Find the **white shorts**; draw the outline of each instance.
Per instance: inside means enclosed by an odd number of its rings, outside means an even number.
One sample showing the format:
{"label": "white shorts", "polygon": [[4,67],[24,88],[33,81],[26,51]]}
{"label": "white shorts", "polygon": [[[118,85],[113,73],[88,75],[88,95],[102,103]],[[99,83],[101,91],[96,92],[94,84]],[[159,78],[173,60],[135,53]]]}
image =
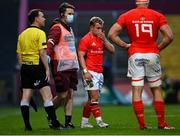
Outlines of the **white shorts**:
{"label": "white shorts", "polygon": [[102,73],[99,73],[92,71],[89,70],[88,72],[92,75],[92,84],[94,85],[90,86],[88,85],[84,79],[85,90],[100,90],[102,87],[104,82],[104,78]]}
{"label": "white shorts", "polygon": [[151,53],[134,53],[128,60],[128,72],[127,76],[132,78],[132,80],[139,80],[145,77],[146,77],[148,81],[152,79],[159,79],[161,77],[161,73],[160,58],[159,54]]}

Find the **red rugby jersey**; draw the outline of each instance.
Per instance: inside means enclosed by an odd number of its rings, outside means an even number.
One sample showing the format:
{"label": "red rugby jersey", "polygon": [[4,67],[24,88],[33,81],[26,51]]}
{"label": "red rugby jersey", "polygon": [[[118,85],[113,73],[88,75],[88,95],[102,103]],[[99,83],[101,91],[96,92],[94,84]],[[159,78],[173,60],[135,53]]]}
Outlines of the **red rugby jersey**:
{"label": "red rugby jersey", "polygon": [[86,52],[86,56],[85,60],[86,64],[88,70],[90,70],[100,73],[104,72],[103,71],[103,66],[102,68],[103,62],[103,50],[104,46],[102,41],[99,37],[95,36],[90,32],[88,33],[80,40],[78,50],[81,51]]}
{"label": "red rugby jersey", "polygon": [[130,40],[131,45],[128,51],[129,56],[130,56],[135,53],[159,53],[156,42],[158,35],[159,28],[167,23],[165,16],[151,9],[149,9],[145,7],[138,7],[136,8],[131,10],[123,14],[118,18],[117,23],[121,26],[127,29]]}

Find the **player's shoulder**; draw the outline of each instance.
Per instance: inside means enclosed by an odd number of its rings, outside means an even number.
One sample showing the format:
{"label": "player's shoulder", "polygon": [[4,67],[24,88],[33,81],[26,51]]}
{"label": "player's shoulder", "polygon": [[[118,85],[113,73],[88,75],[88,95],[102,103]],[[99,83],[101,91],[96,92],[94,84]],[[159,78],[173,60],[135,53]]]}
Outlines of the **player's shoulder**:
{"label": "player's shoulder", "polygon": [[120,15],[122,17],[128,17],[135,14],[136,12],[136,8],[129,10],[125,12]]}
{"label": "player's shoulder", "polygon": [[82,45],[80,46],[84,45],[88,45],[89,44],[91,39],[91,35],[90,32],[86,34],[80,39],[79,45]]}
{"label": "player's shoulder", "polygon": [[92,35],[89,31],[88,33],[84,35],[81,39],[82,41],[86,41],[89,40]]}
{"label": "player's shoulder", "polygon": [[136,12],[136,8],[132,9],[126,12],[126,14],[130,14],[134,12]]}
{"label": "player's shoulder", "polygon": [[137,8],[134,8],[124,13],[127,15],[132,14],[136,12],[137,12]]}

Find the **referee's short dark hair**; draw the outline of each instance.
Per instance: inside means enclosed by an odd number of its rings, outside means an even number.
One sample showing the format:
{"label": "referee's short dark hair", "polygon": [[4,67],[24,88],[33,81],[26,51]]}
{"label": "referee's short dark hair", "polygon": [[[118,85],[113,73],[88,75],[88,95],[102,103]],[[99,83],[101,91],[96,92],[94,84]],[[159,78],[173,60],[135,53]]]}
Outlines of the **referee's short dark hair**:
{"label": "referee's short dark hair", "polygon": [[66,2],[62,3],[59,7],[59,15],[62,16],[65,12],[67,8],[75,9],[76,8],[72,5]]}
{"label": "referee's short dark hair", "polygon": [[39,16],[39,12],[43,12],[42,11],[41,9],[33,9],[29,11],[28,15],[28,19],[31,25],[35,20],[35,17],[38,17]]}

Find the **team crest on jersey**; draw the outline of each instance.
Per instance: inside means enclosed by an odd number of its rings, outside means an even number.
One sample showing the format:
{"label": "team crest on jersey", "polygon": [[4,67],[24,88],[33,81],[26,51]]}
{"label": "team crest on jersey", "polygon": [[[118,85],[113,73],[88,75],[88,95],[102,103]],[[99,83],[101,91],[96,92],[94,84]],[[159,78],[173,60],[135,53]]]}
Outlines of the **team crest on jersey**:
{"label": "team crest on jersey", "polygon": [[140,20],[144,21],[145,19],[145,17],[141,17]]}
{"label": "team crest on jersey", "polygon": [[94,42],[90,45],[95,46],[96,46],[96,43]]}

